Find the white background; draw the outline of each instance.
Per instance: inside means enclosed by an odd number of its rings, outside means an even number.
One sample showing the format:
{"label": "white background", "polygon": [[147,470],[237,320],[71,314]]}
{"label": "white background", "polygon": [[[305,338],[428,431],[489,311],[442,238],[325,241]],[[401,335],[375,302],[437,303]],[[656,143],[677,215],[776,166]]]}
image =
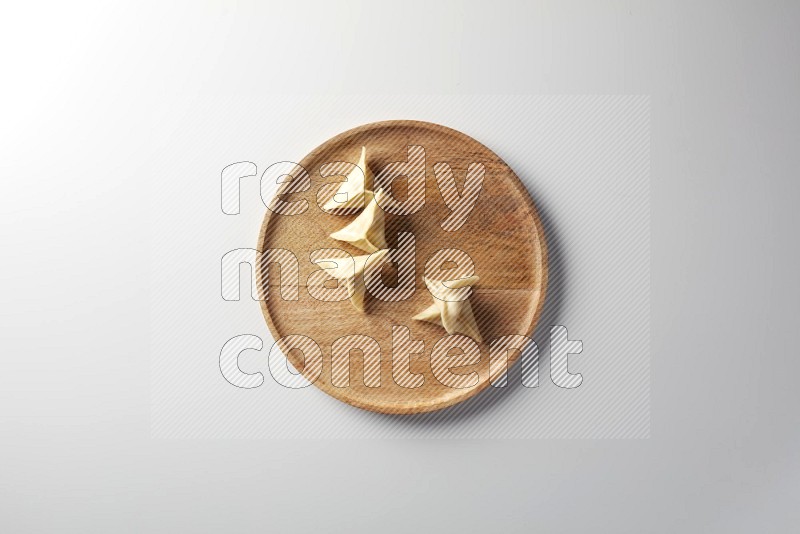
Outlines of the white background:
{"label": "white background", "polygon": [[[0,21],[2,64],[2,208],[3,370],[0,374],[0,524],[6,532],[277,531],[426,531],[431,529],[568,532],[785,532],[795,529],[800,478],[796,335],[798,325],[797,226],[800,65],[797,61],[799,6],[788,2],[716,2],[390,3],[172,4],[127,4],[6,6]],[[235,131],[244,158],[259,157],[258,137],[271,125],[252,110],[275,94],[651,94],[652,260],[652,412],[650,440],[402,441],[153,440],[150,433],[150,230],[160,223],[148,196],[172,176],[153,174],[154,162],[172,158],[193,173],[192,157],[211,152]]]}

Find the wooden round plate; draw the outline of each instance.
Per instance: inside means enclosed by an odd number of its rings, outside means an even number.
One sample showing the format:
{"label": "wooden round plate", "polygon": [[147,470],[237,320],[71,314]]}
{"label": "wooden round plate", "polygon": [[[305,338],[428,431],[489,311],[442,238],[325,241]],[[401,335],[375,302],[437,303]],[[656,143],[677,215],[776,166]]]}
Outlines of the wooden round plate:
{"label": "wooden round plate", "polygon": [[[310,205],[304,213],[290,216],[277,215],[268,210],[259,235],[258,250],[282,248],[293,252],[299,260],[301,286],[298,300],[280,299],[278,276],[270,276],[268,282],[260,282],[261,306],[269,329],[276,340],[293,333],[308,336],[318,344],[323,353],[322,373],[313,384],[330,395],[353,406],[383,413],[406,414],[425,412],[448,407],[475,395],[490,385],[489,362],[489,341],[510,334],[531,336],[542,309],[547,279],[547,260],[543,229],[530,195],[512,170],[495,153],[467,135],[440,125],[418,121],[394,120],[363,125],[333,137],[304,157],[299,164],[310,174],[312,186],[308,191],[291,194],[291,200],[306,199]],[[419,145],[425,148],[426,196],[424,208],[409,216],[386,214],[386,240],[390,248],[396,245],[398,231],[412,232],[416,238],[416,290],[411,298],[398,302],[385,302],[368,296],[366,313],[357,312],[348,300],[327,303],[313,298],[304,287],[310,273],[320,268],[308,259],[311,251],[323,248],[341,248],[355,256],[366,253],[328,236],[351,221],[357,215],[330,215],[317,207],[317,191],[324,184],[343,180],[339,177],[321,178],[320,167],[325,163],[339,161],[357,162],[362,146],[366,146],[369,166],[375,174],[391,162],[407,161],[409,145]],[[426,259],[442,248],[459,248],[471,256],[479,279],[470,299],[482,337],[480,363],[452,370],[457,374],[478,372],[479,380],[476,386],[458,390],[441,384],[431,371],[430,356],[433,345],[447,334],[441,327],[410,319],[434,302],[422,280]],[[482,191],[468,220],[457,232],[446,232],[441,225],[450,212],[440,194],[433,168],[438,161],[450,164],[460,191],[470,163],[483,163],[486,171]],[[378,342],[381,349],[381,387],[367,387],[364,383],[362,352],[355,350],[350,353],[350,378],[348,387],[335,387],[331,382],[331,345],[337,338],[355,334],[368,335]],[[408,326],[413,340],[424,340],[424,352],[411,356],[410,371],[424,375],[424,385],[416,388],[401,387],[392,378],[392,325]],[[305,374],[304,356],[298,349],[285,354],[292,365]],[[402,186],[393,185],[393,193],[402,200]],[[508,366],[520,355],[518,351],[509,355]]]}

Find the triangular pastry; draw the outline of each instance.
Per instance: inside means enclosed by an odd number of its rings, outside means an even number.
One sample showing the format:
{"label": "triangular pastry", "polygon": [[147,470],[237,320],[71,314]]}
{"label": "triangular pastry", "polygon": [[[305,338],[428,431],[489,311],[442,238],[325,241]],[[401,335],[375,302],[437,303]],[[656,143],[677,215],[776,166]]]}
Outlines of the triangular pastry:
{"label": "triangular pastry", "polygon": [[371,189],[374,177],[369,167],[366,162],[366,148],[362,147],[360,157],[356,167],[346,176],[346,181],[341,184],[336,194],[327,201],[322,208],[325,210],[340,210],[354,208],[364,208],[372,199],[373,195]]}
{"label": "triangular pastry", "polygon": [[365,290],[364,273],[367,261],[370,257],[374,257],[373,261],[379,261],[382,256],[386,254],[389,250],[384,249],[371,254],[362,255],[353,257],[355,268],[351,269],[351,265],[349,261],[342,261],[343,258],[320,259],[313,262],[324,269],[329,276],[338,280],[346,285],[351,303],[359,312],[364,312]]}
{"label": "triangular pastry", "polygon": [[458,289],[474,285],[478,280],[478,276],[472,276],[458,280],[439,282],[422,277],[434,299],[434,304],[412,318],[416,320],[429,322],[443,327],[448,334],[464,334],[479,342],[482,340],[469,300],[454,301],[446,300],[440,300],[437,295],[443,298],[452,298],[456,296]]}
{"label": "triangular pastry", "polygon": [[379,206],[378,201],[383,198],[384,194],[382,190],[377,192],[364,210],[349,224],[340,230],[331,234],[330,237],[342,241],[348,242],[357,247],[368,252],[374,252],[387,248],[385,237],[385,222],[383,209]]}

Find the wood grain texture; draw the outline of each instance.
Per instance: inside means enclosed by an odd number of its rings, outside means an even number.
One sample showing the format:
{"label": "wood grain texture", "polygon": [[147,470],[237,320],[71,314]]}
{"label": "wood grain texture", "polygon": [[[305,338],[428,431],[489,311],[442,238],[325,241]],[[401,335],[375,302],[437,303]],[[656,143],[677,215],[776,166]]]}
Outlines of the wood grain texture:
{"label": "wood grain texture", "polygon": [[[267,213],[263,222],[257,248],[261,250],[281,248],[293,251],[300,263],[300,284],[304,287],[310,273],[320,268],[309,260],[310,251],[322,248],[341,248],[356,256],[365,253],[328,235],[351,221],[356,215],[331,215],[320,210],[315,199],[321,185],[343,180],[334,176],[323,180],[318,170],[322,164],[335,161],[357,161],[362,145],[367,147],[368,164],[375,174],[391,162],[406,160],[408,145],[422,145],[426,152],[426,199],[424,209],[406,217],[386,213],[386,240],[392,248],[400,231],[412,232],[416,238],[416,291],[409,300],[388,303],[367,296],[367,314],[358,313],[348,301],[324,302],[315,299],[301,286],[299,301],[287,301],[280,298],[277,276],[269,276],[269,284],[259,281],[262,311],[275,340],[290,334],[302,334],[315,340],[323,352],[323,372],[314,384],[327,394],[354,406],[383,413],[408,414],[436,410],[461,402],[489,386],[489,341],[507,334],[531,335],[541,312],[547,280],[547,256],[543,229],[530,196],[513,171],[493,152],[469,136],[440,125],[414,121],[387,121],[360,126],[330,139],[300,161],[311,177],[312,185],[309,191],[293,194],[287,200],[307,199],[310,207],[302,214],[289,216]],[[433,302],[422,280],[426,260],[436,251],[444,248],[458,248],[470,254],[480,279],[470,298],[483,338],[480,363],[453,370],[460,375],[478,370],[478,385],[461,390],[441,385],[430,369],[431,348],[447,333],[440,327],[410,319]],[[480,198],[466,223],[456,232],[443,231],[441,224],[450,212],[441,197],[433,170],[434,163],[448,162],[461,189],[470,162],[484,163],[486,173]],[[363,384],[363,365],[361,351],[351,352],[349,387],[340,388],[331,384],[331,343],[342,336],[362,333],[375,339],[381,347],[381,387],[371,389]],[[392,325],[408,326],[414,340],[424,340],[425,352],[412,357],[411,370],[424,375],[424,386],[404,389],[392,380]],[[287,356],[294,367],[302,372],[304,365],[302,355],[293,349]],[[509,366],[518,354],[510,354]]]}

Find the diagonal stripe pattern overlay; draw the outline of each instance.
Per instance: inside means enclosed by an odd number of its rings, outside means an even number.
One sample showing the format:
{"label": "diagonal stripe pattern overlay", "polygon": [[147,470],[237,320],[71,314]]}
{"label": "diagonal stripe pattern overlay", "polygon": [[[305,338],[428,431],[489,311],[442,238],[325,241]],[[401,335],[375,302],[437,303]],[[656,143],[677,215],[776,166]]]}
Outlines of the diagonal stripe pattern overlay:
{"label": "diagonal stripe pattern overlay", "polygon": [[[164,174],[175,178],[161,183],[153,194],[151,285],[151,377],[152,435],[158,438],[563,438],[642,439],[650,436],[650,101],[648,96],[613,95],[289,96],[273,95],[263,111],[260,130],[242,130],[241,139],[219,136],[219,154],[198,154],[196,163],[208,172],[205,177],[183,170],[180,157]],[[545,227],[549,258],[548,294],[541,320],[523,359],[478,396],[443,411],[411,416],[387,416],[352,408],[311,387],[292,389],[279,386],[270,374],[268,356],[274,342],[249,291],[251,268],[247,263],[223,271],[222,289],[233,294],[241,275],[240,300],[224,301],[220,295],[220,260],[225,252],[253,246],[265,208],[260,202],[260,177],[271,164],[301,157],[313,145],[356,124],[397,117],[412,118],[446,125],[467,133],[497,153],[520,177],[536,204]],[[569,356],[568,372],[583,375],[578,388],[560,388],[551,381],[549,332],[552,325],[564,325],[568,339],[582,341],[582,353]],[[253,338],[242,338],[238,367],[244,374],[263,374],[263,385],[251,388],[232,386],[223,375],[236,373],[229,360],[220,369],[220,349],[226,341],[245,333],[263,339],[261,351]],[[351,350],[372,350],[368,338],[336,347],[343,358]],[[263,152],[241,153],[244,140],[256,136]],[[333,370],[337,385],[353,379],[342,365]],[[377,365],[373,362],[365,378],[373,385],[378,385]],[[414,375],[399,377],[413,386]],[[224,180],[220,209],[220,179]],[[243,384],[259,384],[255,377]],[[392,380],[384,371],[380,380]]]}

